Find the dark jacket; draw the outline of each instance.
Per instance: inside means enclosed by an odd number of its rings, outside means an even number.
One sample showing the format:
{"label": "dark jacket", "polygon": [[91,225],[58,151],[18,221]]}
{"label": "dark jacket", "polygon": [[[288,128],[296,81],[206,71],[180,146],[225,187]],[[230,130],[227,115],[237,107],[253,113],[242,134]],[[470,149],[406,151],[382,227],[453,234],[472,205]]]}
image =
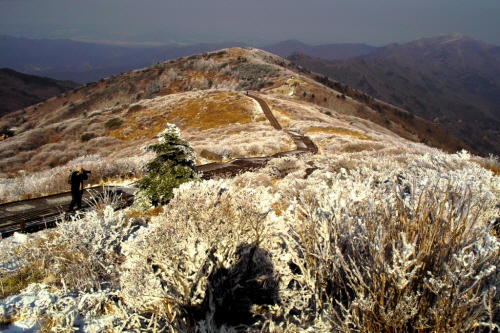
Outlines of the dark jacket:
{"label": "dark jacket", "polygon": [[88,179],[88,174],[84,171],[78,175],[78,171],[74,171],[71,176],[71,192],[74,192],[83,191],[84,188],[83,181]]}

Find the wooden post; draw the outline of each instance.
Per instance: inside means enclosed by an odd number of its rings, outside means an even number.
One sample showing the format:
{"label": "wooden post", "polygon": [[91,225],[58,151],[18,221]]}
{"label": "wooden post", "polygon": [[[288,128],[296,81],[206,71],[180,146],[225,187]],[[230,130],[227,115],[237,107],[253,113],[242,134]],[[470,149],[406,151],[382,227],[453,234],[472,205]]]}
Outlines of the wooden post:
{"label": "wooden post", "polygon": [[21,233],[25,233],[26,232],[26,228],[25,221],[26,220],[22,219],[20,221],[20,229]]}
{"label": "wooden post", "polygon": [[125,205],[123,206],[128,207],[129,205],[129,194],[127,193],[125,193],[124,196]]}

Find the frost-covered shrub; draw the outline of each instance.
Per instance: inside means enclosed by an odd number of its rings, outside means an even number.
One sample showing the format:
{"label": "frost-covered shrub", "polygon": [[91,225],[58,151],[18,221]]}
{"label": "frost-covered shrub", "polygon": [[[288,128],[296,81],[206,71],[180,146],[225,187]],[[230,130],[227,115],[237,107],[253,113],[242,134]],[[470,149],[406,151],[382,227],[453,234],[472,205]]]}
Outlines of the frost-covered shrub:
{"label": "frost-covered shrub", "polygon": [[212,152],[224,158],[230,158],[234,156],[235,155],[232,148],[228,146],[220,145],[215,145],[210,148],[210,149]]}
{"label": "frost-covered shrub", "polygon": [[277,295],[277,283],[271,260],[265,246],[269,231],[265,223],[268,212],[260,203],[254,190],[227,188],[220,182],[209,181],[200,183],[187,183],[178,188],[164,213],[152,219],[148,229],[144,229],[124,246],[126,260],[121,282],[126,301],[139,308],[146,302],[168,321],[168,313],[174,313],[175,322],[169,323],[176,327],[188,326],[193,328],[203,319],[213,330],[223,324],[247,323],[251,321],[250,307],[254,304],[276,304],[278,300]]}
{"label": "frost-covered shrub", "polygon": [[268,174],[277,179],[281,179],[292,173],[297,171],[301,169],[305,169],[305,163],[300,159],[296,157],[290,156],[291,157],[286,157],[274,159],[269,162],[266,169],[267,169]]}
{"label": "frost-covered shrub", "polygon": [[126,220],[124,212],[115,213],[113,208],[109,206],[100,213],[96,211],[87,213],[79,219],[74,218],[69,221],[60,223],[56,229],[47,230],[38,237],[33,237],[21,244],[13,247],[3,252],[2,264],[3,268],[7,262],[15,263],[18,269],[23,269],[32,265],[43,271],[45,275],[50,277],[52,283],[74,290],[86,291],[107,288],[116,283],[118,265],[121,260],[119,248],[124,239],[130,232],[131,223]]}
{"label": "frost-covered shrub", "polygon": [[146,90],[145,90],[147,99],[148,98],[151,98],[160,91],[162,87],[162,83],[157,79],[154,79],[147,83]]}
{"label": "frost-covered shrub", "polygon": [[490,154],[488,158],[474,157],[473,160],[474,161],[483,167],[496,173],[497,175],[500,174],[500,164],[499,157],[494,155]]}
{"label": "frost-covered shrub", "polygon": [[233,183],[235,185],[241,187],[270,187],[273,185],[273,178],[269,175],[265,173],[261,172],[246,172],[234,178]]}
{"label": "frost-covered shrub", "polygon": [[336,178],[331,187],[343,189],[333,192],[324,186],[318,187],[308,196],[304,190],[294,203],[295,210],[287,217],[296,228],[289,230],[293,235],[287,246],[297,249],[292,260],[300,272],[296,279],[300,287],[316,294],[310,308],[340,331],[381,332],[413,331],[419,327],[432,327],[433,332],[470,331],[481,323],[496,320],[498,308],[494,305],[498,298],[497,279],[500,249],[500,242],[490,234],[488,223],[492,216],[492,197],[487,193],[483,193],[452,175],[445,177],[438,176],[413,186],[396,185],[395,191],[374,192],[368,180],[352,184],[352,179]]}
{"label": "frost-covered shrub", "polygon": [[[0,179],[0,202],[20,200],[21,198],[36,197],[44,195],[69,191],[69,186],[67,181],[70,170],[75,170],[79,167],[92,171],[88,180],[84,182],[86,187],[113,180],[118,180],[129,179],[137,177],[141,174],[139,169],[140,159],[134,159],[130,158],[122,159],[110,159],[95,155],[87,155],[69,161],[67,165],[60,167],[56,167],[42,172],[30,173],[24,173],[19,177],[12,179],[4,178]],[[148,159],[149,157],[142,157]]]}
{"label": "frost-covered shrub", "polygon": [[[60,224],[57,229],[46,230],[34,237],[30,237],[15,245],[2,247],[1,268],[24,271],[31,267],[37,269],[51,286],[39,283],[31,284],[17,295],[0,301],[0,322],[7,324],[14,321],[21,321],[24,327],[29,327],[31,331],[48,330],[69,331],[79,326],[85,332],[114,329],[118,326],[137,327],[132,323],[126,324],[130,314],[117,296],[120,267],[123,258],[120,253],[121,246],[137,224],[126,218],[124,212],[115,212],[113,208],[108,206],[101,214],[94,212],[88,213],[82,218]],[[4,273],[0,271],[0,276],[4,281]]]}
{"label": "frost-covered shrub", "polygon": [[204,78],[206,77],[200,77],[202,78],[192,80],[193,87],[197,89],[209,89],[211,86],[213,82],[211,80]]}
{"label": "frost-covered shrub", "polygon": [[268,156],[270,156],[282,151],[279,144],[280,143],[270,142],[269,141],[265,143],[263,147],[263,155]]}
{"label": "frost-covered shrub", "polygon": [[383,144],[374,142],[364,141],[355,141],[357,142],[353,142],[343,145],[342,150],[348,152],[358,152],[366,150],[379,150],[384,148],[386,146]]}
{"label": "frost-covered shrub", "polygon": [[222,63],[214,61],[213,57],[207,60],[203,58],[201,58],[193,63],[193,67],[195,70],[204,71],[213,71],[218,70]]}
{"label": "frost-covered shrub", "polygon": [[239,79],[249,80],[254,79],[264,78],[265,77],[274,75],[276,70],[273,66],[265,64],[253,63],[241,63],[233,68],[233,75]]}
{"label": "frost-covered shrub", "polygon": [[131,225],[125,221],[125,212],[115,214],[112,207],[108,206],[100,216],[97,211],[86,214],[83,218],[60,224],[56,230],[51,240],[45,240],[40,246],[44,254],[45,269],[50,271],[50,275],[70,289],[75,290],[87,291],[113,287],[118,281],[118,265],[121,260],[119,250],[120,245],[128,233],[127,229]]}
{"label": "frost-covered shrub", "polygon": [[262,146],[256,143],[253,143],[246,147],[247,151],[247,153],[251,156],[260,156],[262,152]]}
{"label": "frost-covered shrub", "polygon": [[350,170],[355,170],[359,162],[359,159],[353,158],[344,154],[341,155],[337,156],[336,156],[328,161],[329,166],[328,171],[332,171],[337,173],[341,171],[341,169]]}

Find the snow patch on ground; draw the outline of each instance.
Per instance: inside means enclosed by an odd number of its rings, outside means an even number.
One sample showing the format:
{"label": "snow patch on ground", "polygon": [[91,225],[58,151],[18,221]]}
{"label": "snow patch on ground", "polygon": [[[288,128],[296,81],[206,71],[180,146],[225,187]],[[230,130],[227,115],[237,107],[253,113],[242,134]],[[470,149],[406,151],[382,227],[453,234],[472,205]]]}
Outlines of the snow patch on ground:
{"label": "snow patch on ground", "polygon": [[61,291],[44,284],[36,284],[30,285],[19,294],[8,297],[0,302],[0,317],[13,322],[0,332],[7,332],[11,333],[24,332],[38,332],[44,325],[43,318],[47,320],[45,326],[56,325],[66,323],[66,327],[72,327],[74,332],[97,332],[108,331],[114,327],[122,325],[122,320],[117,313],[106,314],[96,313],[95,308],[101,308],[98,304],[105,304],[109,295],[104,292],[98,292],[89,294],[65,293]]}

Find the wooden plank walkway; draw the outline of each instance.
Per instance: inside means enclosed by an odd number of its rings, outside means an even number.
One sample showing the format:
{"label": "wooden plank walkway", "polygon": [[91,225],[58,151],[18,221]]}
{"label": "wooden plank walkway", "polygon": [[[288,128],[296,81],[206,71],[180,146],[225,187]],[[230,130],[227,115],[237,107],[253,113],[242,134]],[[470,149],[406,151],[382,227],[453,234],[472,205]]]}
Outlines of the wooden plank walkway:
{"label": "wooden plank walkway", "polygon": [[[6,203],[0,205],[0,233],[2,237],[6,237],[16,232],[31,232],[53,226],[65,217],[71,201],[71,192],[66,192],[47,196],[20,201]],[[92,205],[97,203],[105,192],[115,195],[120,195],[122,201],[133,201],[133,196],[136,189],[131,187],[99,186],[85,189],[82,201],[82,210],[89,209]]]}

